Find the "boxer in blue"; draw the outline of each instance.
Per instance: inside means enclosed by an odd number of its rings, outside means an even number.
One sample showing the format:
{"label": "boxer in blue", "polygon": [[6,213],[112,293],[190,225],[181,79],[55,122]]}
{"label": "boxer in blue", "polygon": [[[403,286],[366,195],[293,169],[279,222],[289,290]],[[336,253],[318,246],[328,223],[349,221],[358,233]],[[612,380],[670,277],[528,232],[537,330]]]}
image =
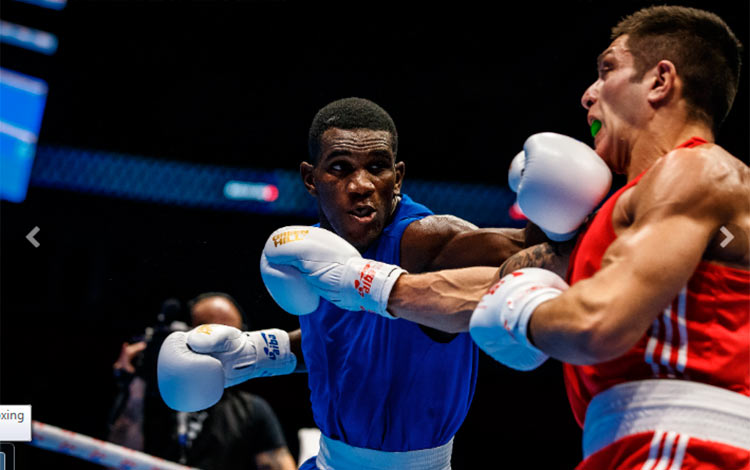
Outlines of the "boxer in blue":
{"label": "boxer in blue", "polygon": [[[476,382],[478,350],[467,333],[445,333],[413,322],[339,308],[333,300],[320,299],[289,267],[269,262],[263,254],[262,274],[271,295],[285,310],[300,315],[300,332],[289,333],[276,329],[244,333],[224,325],[206,325],[187,333],[174,333],[163,345],[159,365],[160,392],[169,406],[186,411],[208,407],[220,397],[224,388],[254,377],[284,374],[307,368],[314,418],[322,433],[320,454],[302,465],[302,469],[381,468],[449,469],[453,438],[468,412]],[[402,267],[414,273],[472,266],[498,266],[525,246],[524,229],[481,229],[454,216],[436,215],[401,192],[406,165],[397,159],[398,135],[392,119],[383,109],[366,99],[350,98],[332,102],[317,113],[309,133],[309,160],[300,165],[303,184],[318,201],[321,228],[299,226],[278,231],[268,241],[275,246],[292,246],[313,230],[324,230],[339,234],[359,257]],[[372,288],[363,265],[360,289]],[[550,263],[559,263],[559,257],[549,257]],[[541,263],[549,269],[560,267]]]}

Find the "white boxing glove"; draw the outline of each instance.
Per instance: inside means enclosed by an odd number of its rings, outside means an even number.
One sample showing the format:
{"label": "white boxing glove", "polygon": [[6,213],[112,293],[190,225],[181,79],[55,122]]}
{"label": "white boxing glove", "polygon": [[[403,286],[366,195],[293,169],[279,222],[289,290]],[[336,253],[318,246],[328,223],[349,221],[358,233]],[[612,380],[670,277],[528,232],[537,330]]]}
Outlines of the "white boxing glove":
{"label": "white boxing glove", "polygon": [[169,335],[160,349],[157,369],[159,389],[166,404],[171,408],[181,411],[196,411],[210,407],[222,397],[223,389],[257,377],[290,374],[296,367],[296,356],[291,352],[288,334],[279,328],[249,332],[243,332],[231,326],[207,323],[187,332],[177,332]]}
{"label": "white boxing glove", "polygon": [[187,332],[173,332],[164,341],[159,352],[157,370],[159,391],[165,403],[172,409],[189,412],[202,410],[209,407],[218,402],[223,394],[224,386],[224,372],[221,362],[210,356],[201,354],[197,354],[189,349],[187,343]]}
{"label": "white boxing glove", "polygon": [[549,356],[534,346],[527,337],[527,329],[532,313],[542,303],[556,297],[569,287],[567,283],[555,273],[539,268],[524,268],[507,275],[495,284],[482,299],[474,311],[470,320],[470,334],[475,343],[486,353],[499,362],[514,369],[526,371],[538,368]]}
{"label": "white boxing glove", "polygon": [[591,147],[573,138],[559,134],[547,132],[533,135],[526,140],[523,153],[514,158],[509,174],[509,185],[517,188],[519,206],[526,217],[541,228],[550,239],[556,241],[566,241],[574,236],[578,228],[606,195],[611,185],[612,177],[610,170],[604,162]]}
{"label": "white boxing glove", "polygon": [[[390,318],[394,318],[386,311],[390,292],[397,279],[405,270],[397,266],[363,258],[355,248],[341,237],[326,229],[306,226],[289,226],[277,230],[271,234],[264,247],[261,262],[262,277],[269,292],[279,305],[290,313],[299,314],[309,313],[317,308],[317,300],[312,301],[311,291],[345,310],[368,311]],[[304,284],[308,285],[302,291],[305,298],[304,302],[286,299],[297,294],[297,286]]]}
{"label": "white boxing glove", "polygon": [[295,315],[303,315],[311,313],[318,308],[320,297],[296,268],[285,265],[270,265],[264,251],[261,256],[260,268],[263,281],[270,295],[282,309]]}

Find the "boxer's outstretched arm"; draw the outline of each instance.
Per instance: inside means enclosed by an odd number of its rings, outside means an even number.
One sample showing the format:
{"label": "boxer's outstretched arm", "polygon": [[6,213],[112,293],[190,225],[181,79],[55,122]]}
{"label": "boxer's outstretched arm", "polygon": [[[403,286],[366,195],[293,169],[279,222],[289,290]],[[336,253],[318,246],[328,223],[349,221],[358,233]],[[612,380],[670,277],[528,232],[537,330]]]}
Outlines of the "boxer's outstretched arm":
{"label": "boxer's outstretched arm", "polygon": [[486,266],[497,267],[509,257],[526,247],[526,229],[504,228],[492,228],[480,229],[469,222],[451,215],[432,215],[411,223],[404,232],[401,243],[401,267],[412,273],[477,266]]}
{"label": "boxer's outstretched arm", "polygon": [[589,279],[577,283],[560,296],[539,305],[531,317],[529,335],[535,345],[550,356],[570,363],[581,364],[597,363],[620,356],[634,345],[661,311],[675,298],[691,276],[713,238],[717,236],[721,225],[737,218],[739,201],[748,200],[747,182],[738,181],[738,171],[732,171],[726,160],[722,161],[697,150],[676,150],[659,160],[633,191],[630,212],[633,222],[606,251],[602,263],[602,269]]}
{"label": "boxer's outstretched arm", "polygon": [[392,289],[388,302],[388,311],[395,317],[404,319],[450,333],[468,331],[469,320],[474,309],[481,298],[497,279],[498,269],[489,267],[473,267],[418,274],[405,274],[400,276]]}
{"label": "boxer's outstretched arm", "polygon": [[405,319],[427,326],[451,333],[468,331],[471,315],[484,294],[502,275],[524,267],[538,267],[555,271],[564,270],[567,262],[567,252],[546,242],[520,251],[508,258],[499,269],[491,267],[474,267],[458,269],[451,269],[421,274],[405,274],[400,276],[391,292],[388,303],[388,310],[393,316]]}
{"label": "boxer's outstretched arm", "polygon": [[499,266],[509,257],[524,248],[526,240],[526,230],[516,228],[478,228],[472,223],[451,215],[432,215],[411,223],[406,229],[401,240],[401,266],[412,274],[443,269],[465,268],[471,266]]}

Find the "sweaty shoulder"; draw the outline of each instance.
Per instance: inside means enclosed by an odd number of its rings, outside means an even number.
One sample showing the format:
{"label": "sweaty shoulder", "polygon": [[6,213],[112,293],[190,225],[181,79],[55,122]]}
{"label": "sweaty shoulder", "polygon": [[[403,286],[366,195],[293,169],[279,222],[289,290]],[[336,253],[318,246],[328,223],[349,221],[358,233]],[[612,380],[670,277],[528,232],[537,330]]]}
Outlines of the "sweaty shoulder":
{"label": "sweaty shoulder", "polygon": [[401,243],[401,266],[409,272],[424,272],[440,254],[444,246],[461,233],[476,230],[477,226],[463,219],[450,215],[431,215],[410,223],[404,232]]}
{"label": "sweaty shoulder", "polygon": [[717,145],[709,144],[694,148],[684,148],[673,150],[658,160],[638,184],[633,193],[636,218],[645,211],[660,209],[670,212],[681,212],[697,214],[710,210],[714,215],[725,218],[730,217],[736,206],[741,205],[732,196],[742,191],[742,181],[747,179],[747,166]]}
{"label": "sweaty shoulder", "polygon": [[[707,249],[705,259],[729,262],[748,259],[748,249],[745,245],[750,231],[750,173],[747,165],[717,145],[708,144],[693,148],[684,148],[673,150],[657,161],[634,189],[632,204],[633,216],[636,223],[672,216],[684,216],[711,225],[715,234]],[[715,251],[712,247],[726,238],[721,227],[737,235],[736,244]]]}

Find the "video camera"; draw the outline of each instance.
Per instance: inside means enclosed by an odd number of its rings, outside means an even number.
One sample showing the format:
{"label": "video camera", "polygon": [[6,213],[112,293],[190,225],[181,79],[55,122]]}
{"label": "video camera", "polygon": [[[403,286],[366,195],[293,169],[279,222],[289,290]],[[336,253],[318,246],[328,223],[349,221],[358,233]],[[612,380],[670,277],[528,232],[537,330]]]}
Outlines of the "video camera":
{"label": "video camera", "polygon": [[135,369],[135,374],[131,374],[123,369],[114,369],[115,383],[117,390],[108,421],[110,429],[123,410],[129,397],[129,386],[134,376],[140,376],[146,383],[146,393],[149,398],[158,398],[157,375],[157,369],[158,355],[162,344],[168,335],[177,331],[189,331],[189,325],[180,319],[182,312],[182,305],[178,299],[169,298],[164,301],[153,325],[146,327],[143,334],[131,338],[129,342],[134,343],[142,341],[146,342],[146,348],[132,359],[132,363]]}

